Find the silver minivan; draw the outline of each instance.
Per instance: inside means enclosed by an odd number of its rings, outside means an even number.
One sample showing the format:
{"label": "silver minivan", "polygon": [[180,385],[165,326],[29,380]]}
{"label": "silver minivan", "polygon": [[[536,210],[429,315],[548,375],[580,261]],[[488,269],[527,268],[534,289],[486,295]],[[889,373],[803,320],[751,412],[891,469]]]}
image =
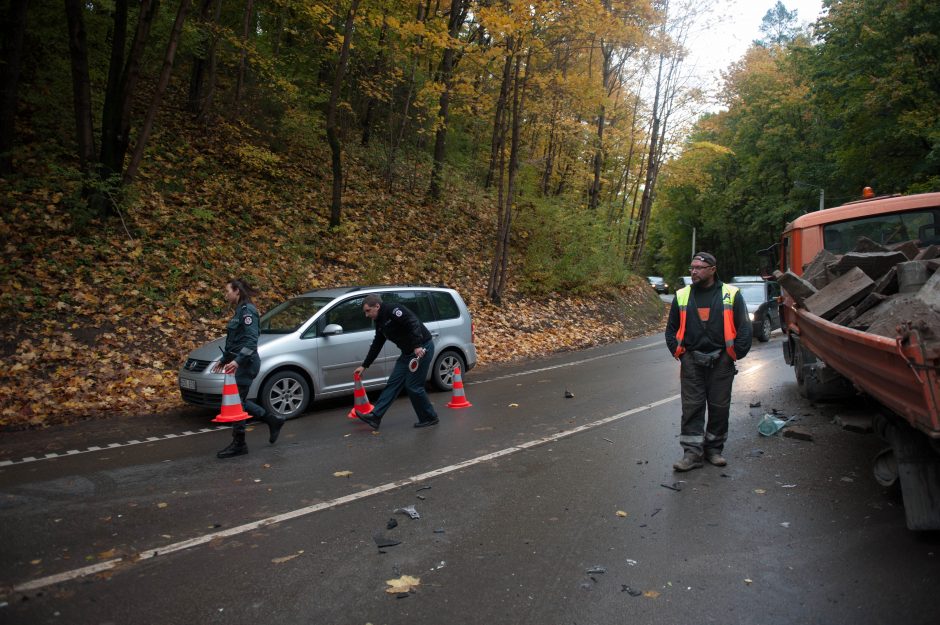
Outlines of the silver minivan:
{"label": "silver minivan", "polygon": [[[272,308],[261,316],[258,350],[261,360],[260,370],[249,391],[249,396],[270,412],[285,418],[292,418],[304,412],[312,400],[352,394],[354,389],[353,372],[363,361],[375,336],[374,323],[363,314],[362,305],[366,294],[377,293],[385,303],[400,303],[412,310],[430,331],[435,345],[435,360],[429,371],[429,382],[440,391],[452,390],[454,368],[459,366],[462,374],[475,366],[477,361],[470,313],[457,291],[442,287],[404,286],[320,288],[290,299]],[[179,384],[182,400],[192,404],[217,406],[221,403],[224,375],[211,373],[214,364],[220,360],[225,339],[220,338],[193,350],[179,371]],[[384,388],[400,350],[388,340],[376,360],[362,375],[365,389]]]}

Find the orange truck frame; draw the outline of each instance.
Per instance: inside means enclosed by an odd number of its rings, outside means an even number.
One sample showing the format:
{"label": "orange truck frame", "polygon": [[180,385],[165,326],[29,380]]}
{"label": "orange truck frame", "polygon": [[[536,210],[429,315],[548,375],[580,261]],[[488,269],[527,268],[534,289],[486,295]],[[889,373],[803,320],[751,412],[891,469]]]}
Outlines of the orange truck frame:
{"label": "orange truck frame", "polygon": [[[890,445],[874,458],[874,475],[881,485],[892,486],[900,481],[908,527],[914,530],[940,529],[940,341],[926,342],[917,329],[902,327],[895,338],[877,336],[832,323],[797,306],[784,289],[779,303],[785,361],[794,367],[800,393],[811,399],[831,398],[857,388],[881,404],[874,422],[876,432]],[[785,226],[780,244],[764,252],[779,262],[780,271],[802,275],[804,267],[824,248],[837,254],[849,251],[860,234],[886,245],[919,239],[919,245],[940,242],[940,192],[906,196],[896,196],[867,199],[803,215]]]}

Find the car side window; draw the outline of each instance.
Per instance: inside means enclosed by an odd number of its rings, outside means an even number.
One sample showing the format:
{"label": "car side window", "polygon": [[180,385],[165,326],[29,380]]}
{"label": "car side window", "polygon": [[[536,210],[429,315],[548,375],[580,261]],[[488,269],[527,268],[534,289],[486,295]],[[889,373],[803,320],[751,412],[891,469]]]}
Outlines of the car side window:
{"label": "car side window", "polygon": [[[338,324],[342,326],[344,334],[373,330],[373,322],[364,315],[362,307],[364,297],[356,297],[343,301],[327,310],[321,322],[315,325],[319,326],[319,330],[330,324]],[[306,334],[313,335],[317,331],[312,328],[301,338],[309,338]]]}
{"label": "car side window", "polygon": [[460,311],[453,297],[450,293],[442,291],[432,291],[431,295],[437,310],[438,318],[442,320],[460,318]]}
{"label": "car side window", "polygon": [[426,292],[420,291],[400,291],[382,294],[383,301],[389,303],[400,304],[405,306],[415,313],[421,322],[430,322],[434,321],[434,317],[430,301]]}

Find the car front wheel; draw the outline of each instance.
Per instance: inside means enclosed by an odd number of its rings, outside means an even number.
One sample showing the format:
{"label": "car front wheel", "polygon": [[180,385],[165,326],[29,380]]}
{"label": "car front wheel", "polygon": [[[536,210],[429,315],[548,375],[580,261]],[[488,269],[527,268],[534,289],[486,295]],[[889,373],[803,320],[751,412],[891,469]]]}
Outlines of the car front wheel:
{"label": "car front wheel", "polygon": [[441,391],[448,391],[453,389],[454,368],[459,367],[462,377],[466,370],[465,362],[459,353],[449,350],[445,350],[436,359],[431,372],[431,381],[434,387]]}
{"label": "car front wheel", "polygon": [[755,337],[761,342],[765,342],[769,341],[771,335],[772,329],[772,324],[769,316],[765,315],[759,331]]}
{"label": "car front wheel", "polygon": [[290,370],[273,373],[265,382],[262,388],[260,398],[262,406],[269,412],[281,418],[289,419],[302,414],[310,403],[312,393],[309,384],[301,374]]}

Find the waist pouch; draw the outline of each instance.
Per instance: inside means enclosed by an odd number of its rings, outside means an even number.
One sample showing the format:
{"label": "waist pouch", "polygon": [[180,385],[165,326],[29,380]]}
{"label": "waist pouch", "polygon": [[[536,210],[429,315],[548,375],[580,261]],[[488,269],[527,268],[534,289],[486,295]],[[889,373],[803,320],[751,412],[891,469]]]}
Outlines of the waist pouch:
{"label": "waist pouch", "polygon": [[710,368],[714,366],[718,361],[721,355],[721,350],[717,350],[710,352],[703,352],[694,350],[690,352],[693,363],[698,366]]}

